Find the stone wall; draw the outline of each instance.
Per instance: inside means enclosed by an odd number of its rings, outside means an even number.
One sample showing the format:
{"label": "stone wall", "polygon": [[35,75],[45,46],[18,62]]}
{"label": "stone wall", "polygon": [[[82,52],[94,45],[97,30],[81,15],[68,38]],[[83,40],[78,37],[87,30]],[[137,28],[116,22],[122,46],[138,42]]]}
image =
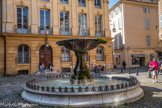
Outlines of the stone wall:
{"label": "stone wall", "polygon": [[0,39],[0,75],[1,77],[4,73],[4,41],[1,37]]}
{"label": "stone wall", "polygon": [[[39,50],[41,46],[45,44],[45,37],[41,36],[27,35],[16,35],[6,34],[7,42],[6,40],[7,45],[6,50],[7,48],[7,74],[18,74],[18,71],[21,70],[28,70],[30,74],[32,74],[39,71]],[[61,47],[56,44],[56,42],[60,40],[66,39],[69,37],[65,36],[48,36],[48,42],[52,49],[52,51],[54,70],[59,71],[57,72],[62,72],[62,68],[69,68],[75,65],[76,63],[76,59],[75,55],[73,51],[70,51],[70,54],[72,58],[72,61],[70,62],[61,62]],[[91,63],[96,64],[104,66],[106,70],[111,69],[113,68],[112,57],[112,47],[111,38],[106,45],[99,45],[103,47],[104,47],[104,51],[105,59],[104,61],[96,61],[96,49],[93,50],[89,52],[90,56],[90,60],[87,63],[88,67]],[[19,45],[23,45],[22,44],[29,46],[30,50],[30,63],[28,64],[18,64],[17,61],[17,49]],[[93,68],[94,67],[91,67],[91,71]],[[73,70],[73,69],[74,68],[70,69]],[[71,37],[74,38],[76,37]],[[20,36],[22,37],[19,37]]]}

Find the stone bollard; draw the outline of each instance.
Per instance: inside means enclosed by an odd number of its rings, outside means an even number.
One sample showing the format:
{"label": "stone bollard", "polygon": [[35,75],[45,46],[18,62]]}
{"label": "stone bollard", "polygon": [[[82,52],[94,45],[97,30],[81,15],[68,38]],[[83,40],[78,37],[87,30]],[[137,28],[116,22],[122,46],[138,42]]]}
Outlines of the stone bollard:
{"label": "stone bollard", "polygon": [[138,73],[138,68],[136,66],[136,76],[140,75]]}
{"label": "stone bollard", "polygon": [[123,68],[121,68],[121,73],[123,73]]}
{"label": "stone bollard", "polygon": [[131,74],[130,69],[129,67],[128,69],[128,73]]}

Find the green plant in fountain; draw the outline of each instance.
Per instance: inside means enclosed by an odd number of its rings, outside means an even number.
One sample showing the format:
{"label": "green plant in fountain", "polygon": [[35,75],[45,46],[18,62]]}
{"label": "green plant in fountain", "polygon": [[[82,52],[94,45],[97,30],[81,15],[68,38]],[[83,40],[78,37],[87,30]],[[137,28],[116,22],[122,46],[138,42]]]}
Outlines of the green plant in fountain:
{"label": "green plant in fountain", "polygon": [[101,39],[102,38],[97,38],[97,41],[103,44],[107,44],[107,40]]}

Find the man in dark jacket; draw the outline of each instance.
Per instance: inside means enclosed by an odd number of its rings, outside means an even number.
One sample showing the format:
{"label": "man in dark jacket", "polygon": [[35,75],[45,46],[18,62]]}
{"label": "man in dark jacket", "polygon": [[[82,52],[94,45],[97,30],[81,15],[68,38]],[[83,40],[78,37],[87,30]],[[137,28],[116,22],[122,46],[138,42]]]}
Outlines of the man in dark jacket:
{"label": "man in dark jacket", "polygon": [[123,60],[122,65],[125,71],[126,64],[125,60],[124,62]]}

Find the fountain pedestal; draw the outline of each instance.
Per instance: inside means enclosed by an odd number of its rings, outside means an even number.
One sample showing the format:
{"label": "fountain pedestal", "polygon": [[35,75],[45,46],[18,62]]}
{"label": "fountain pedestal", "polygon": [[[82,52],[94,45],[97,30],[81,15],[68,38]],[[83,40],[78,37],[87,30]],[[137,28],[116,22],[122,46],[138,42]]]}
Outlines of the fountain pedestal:
{"label": "fountain pedestal", "polygon": [[74,70],[74,74],[71,78],[71,83],[74,84],[72,83],[77,83],[77,81],[79,85],[81,83],[86,84],[86,82],[90,84],[92,82],[93,84],[93,77],[90,75],[89,70],[86,64],[85,60],[85,56],[88,50],[91,50],[95,48],[100,44],[106,44],[107,42],[106,40],[98,39],[70,39],[66,40],[59,41],[56,43],[60,46],[63,46],[68,49],[74,51],[77,58],[76,65]]}

